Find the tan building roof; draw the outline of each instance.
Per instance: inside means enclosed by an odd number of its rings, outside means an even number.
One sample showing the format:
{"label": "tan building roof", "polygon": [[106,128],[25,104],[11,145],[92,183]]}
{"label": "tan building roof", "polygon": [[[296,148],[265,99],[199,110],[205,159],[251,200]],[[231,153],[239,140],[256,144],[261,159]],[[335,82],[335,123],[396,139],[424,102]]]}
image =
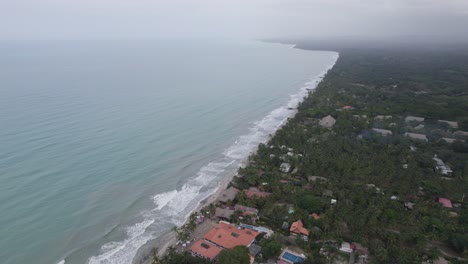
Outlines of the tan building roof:
{"label": "tan building roof", "polygon": [[427,136],[423,134],[411,133],[405,133],[404,135],[410,138],[415,140],[428,141],[427,137],[425,137]]}
{"label": "tan building roof", "polygon": [[231,187],[223,191],[219,197],[219,201],[226,203],[227,202],[230,200],[234,200],[236,196],[239,191],[239,190],[233,187]]}
{"label": "tan building roof", "polygon": [[459,130],[459,131],[454,132],[453,134],[456,136],[461,136],[468,137],[468,132]]}
{"label": "tan building roof", "polygon": [[336,119],[334,118],[330,115],[327,116],[321,119],[319,123],[321,127],[329,128],[333,127],[336,122]]}

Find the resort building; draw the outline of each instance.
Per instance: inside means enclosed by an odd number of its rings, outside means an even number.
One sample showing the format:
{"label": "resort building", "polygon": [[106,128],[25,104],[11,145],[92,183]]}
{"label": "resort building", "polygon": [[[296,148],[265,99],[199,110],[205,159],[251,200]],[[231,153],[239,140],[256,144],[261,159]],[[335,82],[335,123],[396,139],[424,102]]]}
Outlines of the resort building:
{"label": "resort building", "polygon": [[198,240],[191,246],[190,251],[191,252],[193,256],[195,256],[208,259],[212,261],[214,261],[219,254],[222,250],[222,249],[211,243],[207,241],[203,240]]}
{"label": "resort building", "polygon": [[255,239],[259,232],[249,229],[242,229],[230,224],[226,222],[220,222],[217,226],[210,230],[204,237],[204,239],[224,249],[230,249],[236,246],[244,246],[249,247]]}

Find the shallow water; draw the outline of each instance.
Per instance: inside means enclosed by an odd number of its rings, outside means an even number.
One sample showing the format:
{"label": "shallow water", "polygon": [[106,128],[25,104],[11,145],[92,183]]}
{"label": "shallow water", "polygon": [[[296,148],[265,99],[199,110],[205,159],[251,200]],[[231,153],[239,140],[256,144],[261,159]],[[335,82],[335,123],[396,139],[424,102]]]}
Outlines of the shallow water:
{"label": "shallow water", "polygon": [[175,225],[180,225],[200,201],[214,191],[222,179],[237,168],[242,160],[282,124],[292,113],[287,107],[294,107],[307,93],[306,89],[315,87],[319,76],[335,62],[337,53],[299,50],[284,45],[255,42],[211,41],[184,42],[179,40],[146,42],[70,42],[0,43],[0,247],[0,257],[3,264],[30,263],[57,263],[63,259],[66,263],[130,263],[137,250],[148,241],[160,235]]}

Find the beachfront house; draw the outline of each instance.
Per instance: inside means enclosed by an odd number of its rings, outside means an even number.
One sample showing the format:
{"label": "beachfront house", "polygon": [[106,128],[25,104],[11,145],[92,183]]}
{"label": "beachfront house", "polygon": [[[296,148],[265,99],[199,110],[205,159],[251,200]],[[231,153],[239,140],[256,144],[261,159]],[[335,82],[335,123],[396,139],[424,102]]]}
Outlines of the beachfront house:
{"label": "beachfront house", "polygon": [[217,246],[223,249],[229,249],[233,248],[237,246],[244,246],[249,247],[253,243],[255,239],[259,232],[249,229],[241,229],[237,227],[226,222],[220,222],[206,234],[205,233],[204,239]]}
{"label": "beachfront house", "polygon": [[290,171],[291,167],[292,166],[288,163],[282,163],[280,166],[280,170],[285,173],[288,173]]}
{"label": "beachfront house", "polygon": [[458,122],[452,121],[442,120],[438,120],[439,123],[443,123],[446,124],[452,128],[457,129],[458,127]]}
{"label": "beachfront house", "polygon": [[239,190],[233,187],[230,187],[221,193],[218,199],[219,201],[223,203],[227,203],[234,200],[236,196],[239,191]]}
{"label": "beachfront house", "polygon": [[332,128],[336,122],[336,119],[334,118],[330,115],[329,115],[325,117],[320,120],[319,125],[326,128]]}
{"label": "beachfront house", "polygon": [[205,240],[198,240],[191,246],[190,251],[193,256],[209,259],[210,261],[214,261],[222,250],[222,248],[220,248],[213,244]]}

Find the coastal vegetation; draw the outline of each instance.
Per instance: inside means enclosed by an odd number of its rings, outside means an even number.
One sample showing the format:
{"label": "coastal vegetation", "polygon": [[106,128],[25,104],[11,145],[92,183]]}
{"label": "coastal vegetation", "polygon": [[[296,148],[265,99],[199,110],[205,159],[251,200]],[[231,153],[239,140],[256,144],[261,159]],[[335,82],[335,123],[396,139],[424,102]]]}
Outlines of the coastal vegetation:
{"label": "coastal vegetation", "polygon": [[[257,152],[250,157],[246,168],[240,168],[231,185],[240,191],[234,200],[243,205],[258,209],[260,213],[256,224],[274,229],[278,236],[261,240],[262,256],[255,259],[260,263],[279,256],[282,247],[292,246],[300,248],[307,257],[304,263],[330,263],[344,256],[337,249],[342,242],[356,242],[368,251],[366,263],[419,263],[444,258],[454,263],[468,263],[468,210],[465,196],[468,189],[468,138],[464,131],[468,131],[468,52],[457,51],[355,50],[341,50],[339,60],[313,94],[307,97],[298,109],[298,113],[279,129],[268,143],[259,145]],[[205,263],[203,258],[189,258],[186,252],[178,256],[172,248],[160,263],[175,263],[171,259],[184,257],[184,263]],[[249,263],[228,261],[238,255],[248,256],[244,248],[221,252],[218,263]],[[291,239],[289,226],[300,219],[310,234],[307,239],[297,235]],[[272,195],[251,199],[242,192],[252,187]],[[320,126],[320,119],[330,115],[336,123],[329,127]],[[441,160],[452,172],[442,173],[436,160]],[[424,140],[413,139],[408,133],[426,136]],[[239,222],[237,215],[230,222]],[[414,121],[411,117],[418,117],[420,121]]]}

